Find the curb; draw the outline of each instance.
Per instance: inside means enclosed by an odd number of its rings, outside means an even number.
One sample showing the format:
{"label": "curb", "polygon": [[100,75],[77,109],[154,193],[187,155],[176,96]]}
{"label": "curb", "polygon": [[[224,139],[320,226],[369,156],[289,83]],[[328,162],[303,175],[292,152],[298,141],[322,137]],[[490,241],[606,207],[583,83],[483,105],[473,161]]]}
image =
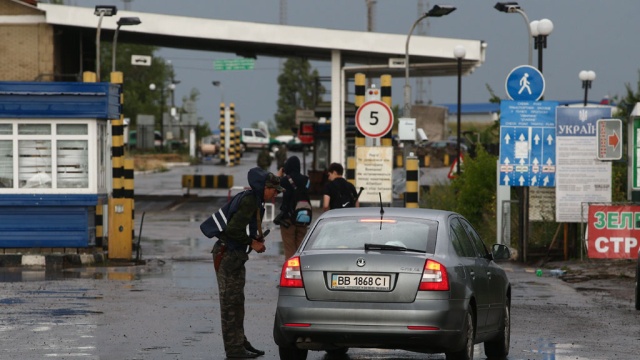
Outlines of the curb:
{"label": "curb", "polygon": [[0,255],[0,267],[62,267],[85,266],[92,266],[90,265],[105,263],[107,258],[105,253],[97,253],[93,254],[49,254],[45,255],[31,254],[8,254]]}

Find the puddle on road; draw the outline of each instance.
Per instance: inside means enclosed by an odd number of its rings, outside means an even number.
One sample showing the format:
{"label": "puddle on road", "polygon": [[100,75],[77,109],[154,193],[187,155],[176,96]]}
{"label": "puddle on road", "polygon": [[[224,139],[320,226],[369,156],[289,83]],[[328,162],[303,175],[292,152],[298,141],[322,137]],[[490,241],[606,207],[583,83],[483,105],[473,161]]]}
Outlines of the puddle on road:
{"label": "puddle on road", "polygon": [[[523,353],[528,354],[526,359],[545,360],[565,360],[576,359],[575,350],[581,346],[574,343],[572,344],[568,344],[558,343],[546,338],[540,338],[534,343],[535,347],[529,350],[524,350]],[[580,356],[580,359],[589,360],[592,358]],[[521,359],[517,355],[513,359]],[[511,355],[509,357],[511,360]]]}
{"label": "puddle on road", "polygon": [[[144,264],[138,265],[129,264],[118,266],[103,266],[96,264],[91,266],[67,268],[53,267],[0,267],[0,283],[18,282],[59,281],[78,279],[87,279],[130,282],[152,278],[167,278],[172,280],[176,286],[188,288],[212,288],[215,284],[212,260],[210,251],[216,239],[196,238],[188,238],[172,240],[141,237],[141,258]],[[268,238],[267,251],[260,256],[270,256],[281,257],[284,252],[282,241],[276,240],[270,242]],[[137,254],[133,250],[133,258]]]}

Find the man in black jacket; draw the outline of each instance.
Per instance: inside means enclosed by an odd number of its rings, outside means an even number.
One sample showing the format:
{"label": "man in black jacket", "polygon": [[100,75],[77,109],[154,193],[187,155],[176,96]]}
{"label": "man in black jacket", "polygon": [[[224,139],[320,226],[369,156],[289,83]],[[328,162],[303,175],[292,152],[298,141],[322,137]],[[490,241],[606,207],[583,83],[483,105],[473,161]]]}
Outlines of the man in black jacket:
{"label": "man in black jacket", "polygon": [[328,176],[329,182],[326,183],[323,190],[323,212],[331,209],[351,207],[359,207],[358,196],[355,186],[343,178],[344,167],[338,163],[330,163],[328,170]]}

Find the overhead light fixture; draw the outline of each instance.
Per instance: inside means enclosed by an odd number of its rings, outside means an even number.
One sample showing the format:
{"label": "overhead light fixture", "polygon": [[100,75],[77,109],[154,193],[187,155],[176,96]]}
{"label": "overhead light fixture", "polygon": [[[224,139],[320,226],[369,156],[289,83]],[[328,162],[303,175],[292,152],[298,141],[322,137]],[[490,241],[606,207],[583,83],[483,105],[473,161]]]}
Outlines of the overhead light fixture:
{"label": "overhead light fixture", "polygon": [[137,25],[141,24],[141,20],[137,17],[122,17],[118,19],[117,24],[119,26],[130,26]]}
{"label": "overhead light fixture", "polygon": [[102,15],[103,16],[113,16],[117,14],[117,8],[116,6],[106,5],[96,5],[95,8],[94,15],[98,16]]}
{"label": "overhead light fixture", "polygon": [[446,5],[434,5],[432,9],[429,10],[426,14],[426,16],[431,17],[439,17],[450,14],[452,12],[457,9],[455,8],[457,7]]}
{"label": "overhead light fixture", "polygon": [[499,11],[508,13],[512,13],[516,11],[517,10],[521,9],[520,5],[516,2],[499,2],[493,7]]}

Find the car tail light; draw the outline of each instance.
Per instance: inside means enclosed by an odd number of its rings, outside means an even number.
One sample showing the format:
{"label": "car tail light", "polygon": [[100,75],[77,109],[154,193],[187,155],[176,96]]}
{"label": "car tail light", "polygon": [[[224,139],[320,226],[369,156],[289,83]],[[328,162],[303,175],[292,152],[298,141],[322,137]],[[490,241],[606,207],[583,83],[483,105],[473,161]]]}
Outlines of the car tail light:
{"label": "car tail light", "polygon": [[280,283],[280,287],[287,288],[285,287],[303,288],[303,283],[300,268],[300,258],[297,256],[289,259],[284,263],[283,268],[281,274]]}
{"label": "car tail light", "polygon": [[443,265],[433,260],[428,260],[426,261],[421,280],[419,290],[424,291],[449,291],[449,282],[446,269]]}

